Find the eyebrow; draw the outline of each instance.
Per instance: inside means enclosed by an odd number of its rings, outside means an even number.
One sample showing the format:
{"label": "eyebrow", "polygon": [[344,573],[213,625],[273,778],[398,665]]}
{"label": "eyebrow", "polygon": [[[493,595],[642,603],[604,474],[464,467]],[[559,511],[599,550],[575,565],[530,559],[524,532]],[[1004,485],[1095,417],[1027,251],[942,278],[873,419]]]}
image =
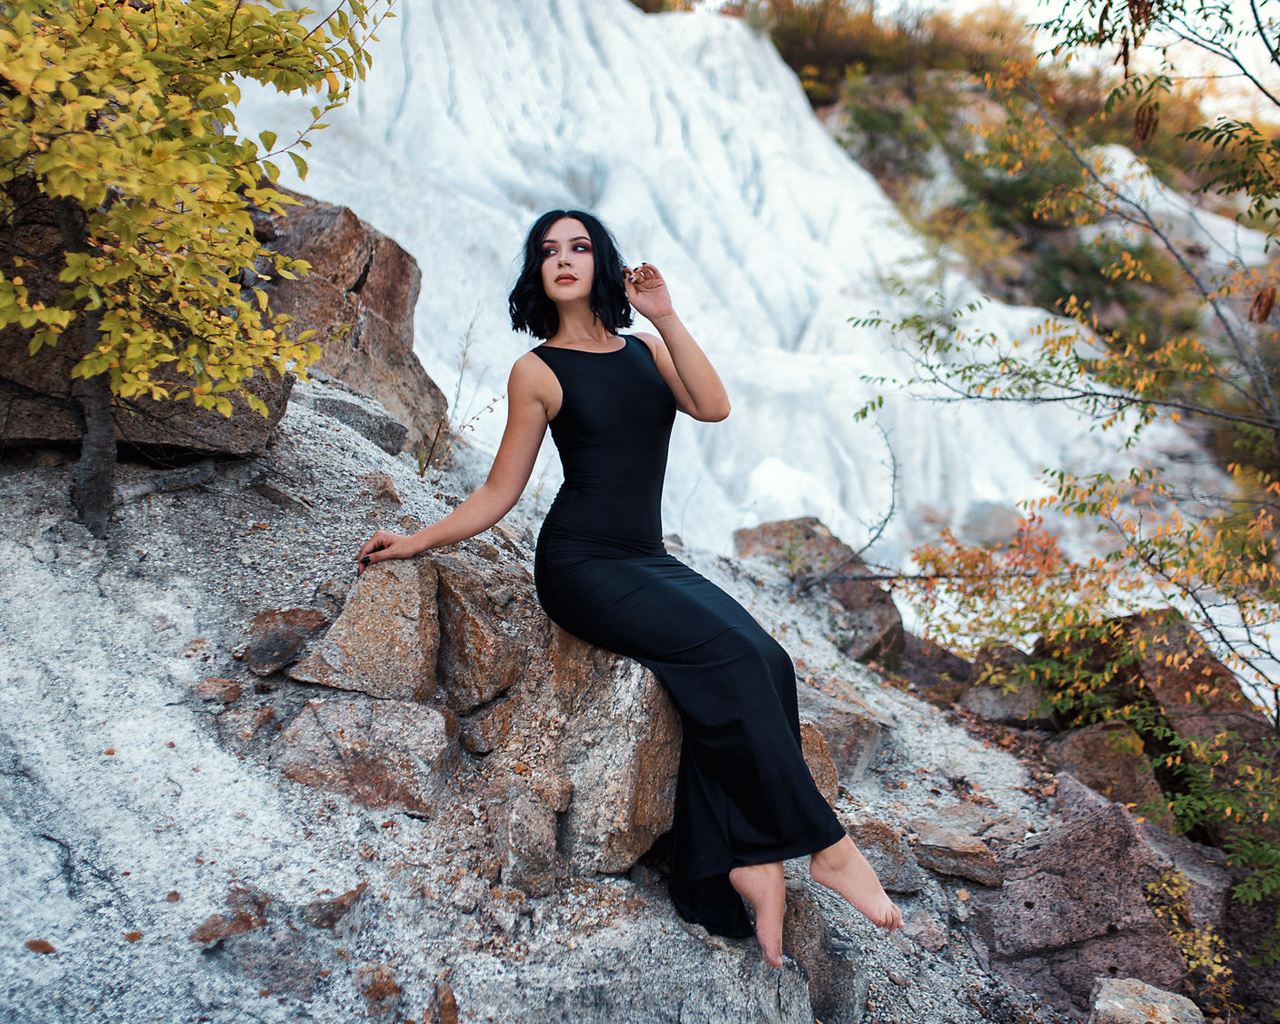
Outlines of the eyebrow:
{"label": "eyebrow", "polygon": [[[584,235],[582,236],[575,236],[567,240],[570,242],[583,241],[590,241],[589,236]],[[550,239],[544,239],[542,243],[544,245],[556,244],[556,240]]]}

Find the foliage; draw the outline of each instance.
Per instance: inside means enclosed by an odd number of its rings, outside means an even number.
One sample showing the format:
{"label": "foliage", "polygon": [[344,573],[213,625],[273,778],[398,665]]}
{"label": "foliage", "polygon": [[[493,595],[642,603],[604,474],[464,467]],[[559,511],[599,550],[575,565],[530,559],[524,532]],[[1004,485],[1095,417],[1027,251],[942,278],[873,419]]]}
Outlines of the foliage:
{"label": "foliage", "polygon": [[[11,244],[0,256],[0,327],[14,324],[31,331],[30,352],[60,344],[75,327],[84,331],[72,377],[105,380],[116,399],[182,399],[230,415],[230,398],[258,368],[303,369],[320,351],[304,336],[291,339],[267,309],[263,290],[245,286],[276,274],[286,278],[307,269],[266,250],[254,237],[249,206],[279,212],[286,200],[272,185],[279,173],[273,158],[287,152],[302,175],[306,164],[294,149],[346,95],[344,83],[363,74],[370,58],[363,46],[378,18],[366,0],[346,0],[313,28],[276,0],[264,5],[234,0],[149,0],[104,4],[78,0],[0,0],[0,227]],[[283,144],[267,131],[256,141],[237,136],[235,114],[241,78],[286,92],[327,91],[302,136]],[[56,268],[41,267],[19,241],[35,222],[50,220],[51,212],[63,240]],[[53,296],[34,296],[26,278],[40,275],[59,284]],[[246,395],[247,404],[265,413],[262,401]]]}
{"label": "foliage", "polygon": [[1243,1009],[1235,1000],[1234,992],[1236,981],[1230,965],[1232,957],[1223,939],[1211,925],[1195,925],[1191,916],[1190,885],[1185,875],[1177,871],[1168,871],[1144,887],[1147,903],[1187,962],[1187,977],[1198,1004],[1211,1014],[1228,1020],[1238,1018]]}

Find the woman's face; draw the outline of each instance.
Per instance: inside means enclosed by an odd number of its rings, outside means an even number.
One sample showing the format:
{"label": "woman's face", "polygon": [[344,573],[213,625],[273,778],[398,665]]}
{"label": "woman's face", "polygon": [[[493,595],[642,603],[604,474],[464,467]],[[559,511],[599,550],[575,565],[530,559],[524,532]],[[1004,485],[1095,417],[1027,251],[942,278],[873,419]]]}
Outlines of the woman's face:
{"label": "woman's face", "polygon": [[594,257],[591,241],[585,225],[575,218],[561,218],[549,228],[542,242],[542,282],[545,293],[552,301],[560,303],[589,297],[594,277]]}

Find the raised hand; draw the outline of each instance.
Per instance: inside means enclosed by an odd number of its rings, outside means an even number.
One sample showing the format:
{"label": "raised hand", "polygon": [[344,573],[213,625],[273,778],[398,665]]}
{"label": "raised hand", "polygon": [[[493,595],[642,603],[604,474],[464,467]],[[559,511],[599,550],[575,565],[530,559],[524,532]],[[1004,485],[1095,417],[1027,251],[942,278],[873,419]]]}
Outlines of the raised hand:
{"label": "raised hand", "polygon": [[652,322],[673,312],[673,306],[665,281],[657,268],[648,263],[643,263],[636,268],[627,270],[625,285],[628,300],[636,311]]}

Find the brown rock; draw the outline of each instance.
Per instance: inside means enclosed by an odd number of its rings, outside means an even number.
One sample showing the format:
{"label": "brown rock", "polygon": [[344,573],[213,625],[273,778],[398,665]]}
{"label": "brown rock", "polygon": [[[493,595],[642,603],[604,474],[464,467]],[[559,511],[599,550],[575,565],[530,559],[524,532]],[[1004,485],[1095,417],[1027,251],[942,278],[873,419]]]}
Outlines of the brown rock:
{"label": "brown rock", "polygon": [[471,753],[486,754],[504,745],[511,733],[515,714],[519,704],[517,697],[497,701],[466,719],[462,726],[462,741],[465,748]]}
{"label": "brown rock", "polygon": [[[494,563],[473,550],[433,557],[437,568],[440,641],[438,676],[444,701],[461,715],[468,715],[532,675],[537,656],[548,648],[550,624],[538,605],[531,575],[518,564]],[[496,723],[494,733],[502,731]]]}
{"label": "brown rock", "polygon": [[884,822],[873,819],[846,824],[846,831],[871,865],[886,892],[905,894],[918,893],[923,886],[923,879],[916,859],[904,835]]}
{"label": "brown rock", "polygon": [[[302,204],[281,215],[255,214],[257,235],[283,254],[309,261],[312,273],[292,281],[277,278],[265,284],[272,310],[292,316],[291,333],[315,329],[323,353],[315,368],[378,400],[392,416],[409,428],[407,447],[414,452],[430,446],[441,426],[444,430],[436,446],[442,453],[448,433],[446,400],[413,354],[413,312],[422,279],[415,261],[393,241],[369,227],[346,208],[325,204],[291,192]],[[332,333],[345,324],[350,328],[336,338]]]}
{"label": "brown rock", "polygon": [[270,609],[257,614],[250,620],[250,639],[241,656],[247,667],[259,676],[266,676],[286,666],[295,659],[306,641],[324,629],[330,620],[324,613],[310,608]]}
{"label": "brown rock", "polygon": [[949,934],[946,925],[935,916],[927,911],[920,909],[907,914],[903,921],[903,934],[928,952],[935,953],[945,948],[949,941]]}
{"label": "brown rock", "polygon": [[903,651],[904,633],[901,617],[889,593],[870,580],[857,578],[869,574],[869,570],[853,550],[837,538],[815,517],[765,523],[757,527],[735,531],[734,538],[738,556],[743,558],[761,554],[781,562],[801,589],[817,586],[832,597],[843,610],[837,617],[839,643],[844,652],[859,661],[874,661],[899,654]]}
{"label": "brown rock", "polygon": [[430,559],[388,560],[371,565],[354,585],[340,615],[309,655],[286,673],[295,680],[362,692],[376,697],[428,702],[434,695],[439,631],[436,615],[436,572]]}
{"label": "brown rock", "polygon": [[230,704],[239,699],[243,691],[240,685],[229,679],[214,677],[207,677],[196,684],[192,691],[196,696],[203,700],[219,701],[225,704]]}
{"label": "brown rock", "polygon": [[301,915],[304,922],[316,928],[333,930],[359,902],[367,887],[367,883],[361,882],[355,888],[333,899],[313,901],[304,908]]}
{"label": "brown rock", "polygon": [[384,964],[366,964],[357,966],[356,977],[357,985],[367,1002],[370,1016],[384,1016],[395,1014],[400,1005],[402,990],[396,980],[394,971],[391,966]]}
{"label": "brown rock", "polygon": [[566,718],[566,730],[556,744],[549,770],[572,783],[573,797],[562,823],[562,849],[577,874],[623,873],[671,826],[681,739],[679,721],[668,696],[654,676],[635,662],[603,652],[555,627],[550,655],[554,692]]}
{"label": "brown rock", "polygon": [[222,711],[215,717],[220,736],[225,740],[235,740],[248,743],[274,718],[274,710],[269,704],[250,709]]}
{"label": "brown rock", "polygon": [[1030,680],[1019,677],[1018,672],[1031,658],[1020,649],[1007,645],[999,645],[984,650],[975,658],[973,667],[978,683],[959,697],[958,703],[967,710],[989,720],[1023,728],[1054,728],[1054,719],[1043,688]]}
{"label": "brown rock", "polygon": [[213,914],[189,936],[191,942],[212,943],[266,926],[265,909],[271,898],[253,886],[235,886],[228,893],[226,901],[233,911],[229,917],[219,913]]}
{"label": "brown rock", "polygon": [[1185,970],[1185,962],[1146,903],[1143,886],[1167,868],[1163,860],[1153,855],[1133,819],[1120,804],[1030,838],[1022,847],[1010,847],[1000,858],[1006,881],[1000,890],[976,890],[972,896],[979,923],[997,969],[1014,984],[1037,992],[1060,1011],[1085,1013],[1095,978],[1128,974],[1160,987],[1177,986]]}
{"label": "brown rock", "polygon": [[834,808],[839,796],[839,781],[837,771],[823,734],[816,725],[806,722],[801,722],[801,736],[803,757],[818,789],[828,804]]}
{"label": "brown rock", "polygon": [[1126,722],[1102,722],[1065,732],[1044,744],[1044,757],[1052,770],[1069,772],[1090,788],[1111,800],[1144,809],[1155,807],[1150,819],[1166,830],[1172,830],[1173,818],[1163,806],[1163,797],[1147,756],[1143,753],[1143,740]]}
{"label": "brown rock", "polygon": [[1182,737],[1204,739],[1228,730],[1237,733],[1246,743],[1275,738],[1275,727],[1246,698],[1233,673],[1212,655],[1194,629],[1175,612],[1167,611],[1137,615],[1116,621],[1126,643],[1132,648],[1143,642],[1141,659],[1133,669],[1129,682],[1135,692],[1157,701],[1173,729]]}
{"label": "brown rock", "polygon": [[1002,870],[993,853],[980,839],[933,821],[917,819],[907,824],[918,836],[914,854],[920,866],[937,873],[965,878],[985,886],[998,887],[1004,882]]}
{"label": "brown rock", "polygon": [[328,791],[340,793],[365,806],[429,815],[447,785],[457,753],[455,732],[443,710],[414,703],[388,700],[364,701],[312,700],[275,741],[274,760],[288,778]]}
{"label": "brown rock", "polygon": [[1135,979],[1098,978],[1091,995],[1091,1009],[1087,1024],[1204,1024],[1205,1017],[1190,999],[1152,986]]}

